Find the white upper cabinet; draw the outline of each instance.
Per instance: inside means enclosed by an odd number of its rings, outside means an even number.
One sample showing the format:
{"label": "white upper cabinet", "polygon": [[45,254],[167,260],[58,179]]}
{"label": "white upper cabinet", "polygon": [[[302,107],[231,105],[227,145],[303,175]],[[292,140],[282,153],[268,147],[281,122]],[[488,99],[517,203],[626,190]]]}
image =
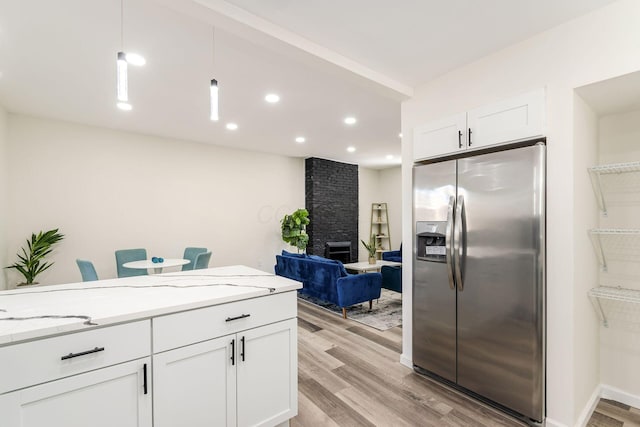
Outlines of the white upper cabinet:
{"label": "white upper cabinet", "polygon": [[529,139],[543,136],[545,127],[545,89],[538,89],[502,101],[487,105],[426,124],[414,127],[414,161],[454,154],[466,150],[472,150],[490,146]]}
{"label": "white upper cabinet", "polygon": [[444,154],[455,152],[466,148],[466,113],[461,113],[414,128],[414,160],[424,159]]}
{"label": "white upper cabinet", "polygon": [[470,110],[467,114],[468,138],[468,148],[475,148],[544,136],[545,110],[545,96],[544,89],[539,89],[506,100]]}

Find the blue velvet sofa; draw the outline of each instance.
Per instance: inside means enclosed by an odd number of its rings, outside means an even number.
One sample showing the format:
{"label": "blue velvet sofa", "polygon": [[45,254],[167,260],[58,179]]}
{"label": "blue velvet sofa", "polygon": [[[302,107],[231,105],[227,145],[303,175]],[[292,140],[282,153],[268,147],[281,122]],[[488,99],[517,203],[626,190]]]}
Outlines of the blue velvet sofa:
{"label": "blue velvet sofa", "polygon": [[382,273],[349,274],[340,261],[332,260],[315,255],[295,254],[283,251],[281,255],[276,255],[275,274],[302,282],[304,287],[298,292],[330,302],[342,308],[343,317],[346,318],[346,307],[368,301],[371,309],[373,299],[378,299],[381,293]]}
{"label": "blue velvet sofa", "polygon": [[382,259],[388,261],[398,262],[402,263],[402,245],[401,245],[399,250],[390,251],[386,251],[382,253]]}

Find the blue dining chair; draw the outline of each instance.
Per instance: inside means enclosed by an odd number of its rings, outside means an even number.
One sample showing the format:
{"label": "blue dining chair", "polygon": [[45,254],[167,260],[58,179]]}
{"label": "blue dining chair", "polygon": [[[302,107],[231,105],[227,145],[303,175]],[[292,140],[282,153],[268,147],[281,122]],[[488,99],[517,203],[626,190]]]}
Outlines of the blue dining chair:
{"label": "blue dining chair", "polygon": [[209,268],[208,267],[212,253],[209,251],[207,252],[201,253],[197,255],[195,261],[193,270]]}
{"label": "blue dining chair", "polygon": [[97,281],[98,277],[96,271],[92,262],[87,260],[76,259],[76,262],[79,268],[82,278],[82,282],[93,281]]}
{"label": "blue dining chair", "polygon": [[147,256],[146,249],[128,249],[115,251],[115,255],[117,268],[117,278],[126,277],[148,275],[147,269],[132,269],[124,267],[122,264],[133,261],[146,260]]}
{"label": "blue dining chair", "polygon": [[189,261],[191,262],[182,266],[182,271],[186,271],[195,269],[196,262],[196,258],[199,254],[207,252],[207,248],[195,247],[187,247],[184,251],[183,259],[191,260]]}

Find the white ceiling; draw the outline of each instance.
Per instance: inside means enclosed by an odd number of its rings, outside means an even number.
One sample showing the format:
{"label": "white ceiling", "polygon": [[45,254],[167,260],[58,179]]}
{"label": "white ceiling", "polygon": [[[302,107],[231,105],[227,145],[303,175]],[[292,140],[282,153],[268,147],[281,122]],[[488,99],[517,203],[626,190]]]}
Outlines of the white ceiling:
{"label": "white ceiling", "polygon": [[[406,0],[395,2],[376,0],[323,1],[295,0],[124,0],[124,50],[144,54],[148,64],[141,68],[129,67],[129,94],[134,110],[126,113],[115,108],[115,58],[120,46],[120,0],[0,0],[0,103],[11,112],[27,114],[154,135],[298,157],[314,156],[380,168],[400,163],[400,104],[417,84],[613,0],[446,0]],[[220,123],[208,121],[208,81],[214,76],[220,83]],[[281,103],[271,106],[262,100],[269,91],[281,95]],[[341,122],[349,114],[358,118],[358,123],[350,128]],[[240,127],[235,133],[223,127],[230,120]],[[295,136],[306,136],[307,143],[294,143]],[[212,27],[215,26],[215,56],[212,52]],[[356,153],[345,152],[348,145],[357,147]]]}

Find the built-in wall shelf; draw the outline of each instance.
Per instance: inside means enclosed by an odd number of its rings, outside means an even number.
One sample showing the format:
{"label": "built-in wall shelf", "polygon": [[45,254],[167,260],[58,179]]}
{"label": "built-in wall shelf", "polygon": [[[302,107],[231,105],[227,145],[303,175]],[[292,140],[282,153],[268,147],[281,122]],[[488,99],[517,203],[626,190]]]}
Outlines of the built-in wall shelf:
{"label": "built-in wall shelf", "polygon": [[603,176],[614,176],[616,179],[609,184],[615,188],[623,188],[632,186],[637,189],[640,184],[640,175],[636,174],[640,172],[640,162],[629,162],[627,163],[620,163],[596,166],[588,168],[589,173],[593,189],[595,193],[599,207],[605,217],[607,214],[607,203],[605,195],[608,188],[604,185]]}
{"label": "built-in wall shelf", "polygon": [[601,302],[603,300],[634,304],[640,304],[640,290],[630,289],[619,287],[615,287],[599,286],[601,287],[592,288],[589,292],[589,296],[593,304],[600,316],[602,323],[606,328],[608,325],[608,321],[606,313]]}
{"label": "built-in wall shelf", "polygon": [[629,261],[639,261],[638,255],[640,255],[640,229],[593,229],[588,232],[592,243],[600,264],[603,271],[607,271],[607,257],[613,254],[617,257]]}

